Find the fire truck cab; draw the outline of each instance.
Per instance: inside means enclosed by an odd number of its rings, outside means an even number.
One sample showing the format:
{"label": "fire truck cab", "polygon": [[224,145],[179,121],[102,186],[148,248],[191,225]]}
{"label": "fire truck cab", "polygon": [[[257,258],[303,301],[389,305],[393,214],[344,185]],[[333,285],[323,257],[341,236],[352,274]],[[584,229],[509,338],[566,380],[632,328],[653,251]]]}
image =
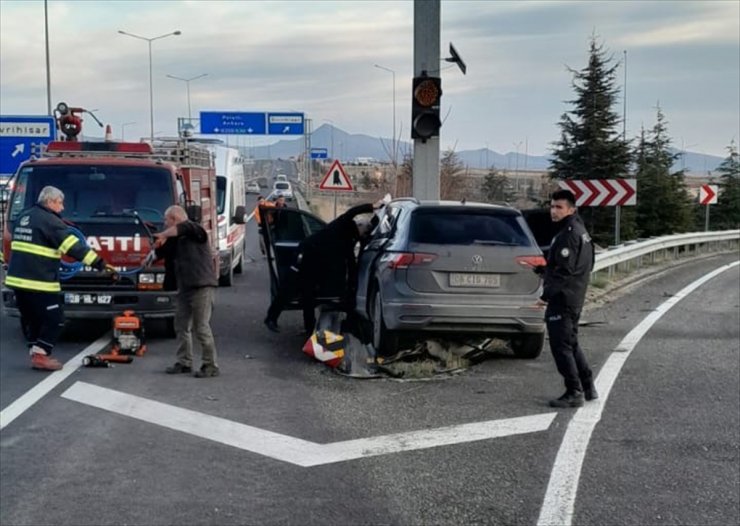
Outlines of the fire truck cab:
{"label": "fire truck cab", "polygon": [[[212,153],[184,138],[158,140],[153,144],[135,143],[56,141],[50,143],[41,157],[22,163],[10,183],[10,193],[3,233],[3,251],[6,264],[13,257],[10,248],[10,232],[21,211],[33,205],[43,187],[49,185],[59,188],[65,195],[63,218],[71,224],[73,230],[118,271],[117,278],[82,267],[73,272],[63,266],[61,285],[65,304],[65,315],[70,318],[108,318],[129,308],[144,318],[165,318],[171,331],[175,308],[174,291],[164,291],[164,262],[149,268],[141,266],[153,243],[152,234],[164,228],[164,212],[170,205],[179,204],[186,209],[191,219],[199,221],[208,232],[215,263],[217,253],[216,176]],[[9,315],[19,316],[13,290],[2,285],[3,303]]]}

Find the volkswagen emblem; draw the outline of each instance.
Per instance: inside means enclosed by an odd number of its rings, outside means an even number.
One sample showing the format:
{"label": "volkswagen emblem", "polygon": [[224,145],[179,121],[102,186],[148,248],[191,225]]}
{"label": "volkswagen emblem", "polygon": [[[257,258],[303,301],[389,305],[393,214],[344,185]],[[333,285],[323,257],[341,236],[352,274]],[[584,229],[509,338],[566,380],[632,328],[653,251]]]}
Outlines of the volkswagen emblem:
{"label": "volkswagen emblem", "polygon": [[472,258],[472,262],[474,267],[476,267],[482,265],[483,261],[483,257],[480,255],[474,255]]}

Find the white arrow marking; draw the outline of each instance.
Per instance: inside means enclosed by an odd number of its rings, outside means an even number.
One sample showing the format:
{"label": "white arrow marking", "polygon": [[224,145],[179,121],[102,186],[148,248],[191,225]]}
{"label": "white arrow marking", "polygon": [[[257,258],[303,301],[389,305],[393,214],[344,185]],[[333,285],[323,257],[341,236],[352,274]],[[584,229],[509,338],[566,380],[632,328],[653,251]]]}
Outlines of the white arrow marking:
{"label": "white arrow marking", "polygon": [[409,451],[547,430],[557,414],[553,412],[513,418],[450,426],[434,429],[402,433],[324,444],[320,444],[269,431],[221,418],[78,381],[60,396],[64,398],[171,429],[187,433],[275,459],[304,467],[314,466],[405,451]]}
{"label": "white arrow marking", "polygon": [[25,144],[21,143],[16,145],[14,150],[10,156],[14,158],[18,155],[23,153],[25,148]]}
{"label": "white arrow marking", "polygon": [[290,127],[289,126],[285,126],[283,130],[283,133],[288,133],[290,131]]}
{"label": "white arrow marking", "polygon": [[[609,192],[601,180],[592,180],[591,183],[595,186],[597,190],[595,199],[591,202],[591,206],[601,206],[604,200]],[[604,203],[605,206],[608,203]]]}
{"label": "white arrow marking", "polygon": [[249,134],[253,133],[253,128],[251,127],[247,129],[247,130]]}
{"label": "white arrow marking", "polygon": [[615,205],[621,201],[627,193],[627,191],[622,185],[618,183],[611,184],[616,191],[616,193],[612,200],[608,205]]}

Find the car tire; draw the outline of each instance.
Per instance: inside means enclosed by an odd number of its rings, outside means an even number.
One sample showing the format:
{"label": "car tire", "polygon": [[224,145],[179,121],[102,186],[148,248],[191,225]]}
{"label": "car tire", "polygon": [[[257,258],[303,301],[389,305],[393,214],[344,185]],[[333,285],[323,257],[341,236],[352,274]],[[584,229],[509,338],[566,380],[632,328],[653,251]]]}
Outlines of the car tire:
{"label": "car tire", "polygon": [[376,289],[373,294],[372,307],[372,342],[378,355],[385,356],[391,355],[397,352],[398,348],[398,336],[396,332],[388,330],[383,319],[382,308],[382,303],[379,290]]}
{"label": "car tire", "polygon": [[219,276],[219,286],[230,287],[233,285],[234,275],[234,269],[229,263],[227,270],[225,274]]}
{"label": "car tire", "polygon": [[176,337],[175,322],[174,317],[172,318],[165,318],[165,338],[172,339]]}
{"label": "car tire", "polygon": [[516,337],[511,340],[510,344],[515,356],[522,359],[536,359],[541,353],[544,347],[545,333],[540,333],[538,334],[529,334]]}

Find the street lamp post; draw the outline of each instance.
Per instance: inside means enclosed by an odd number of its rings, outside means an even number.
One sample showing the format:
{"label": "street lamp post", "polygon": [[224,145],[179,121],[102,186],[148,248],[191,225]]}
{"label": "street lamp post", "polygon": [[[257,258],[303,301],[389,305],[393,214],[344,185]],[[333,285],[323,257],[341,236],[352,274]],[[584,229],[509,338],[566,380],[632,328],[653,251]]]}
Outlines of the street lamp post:
{"label": "street lamp post", "polygon": [[154,137],[154,120],[153,97],[153,86],[152,63],[152,42],[161,39],[171,36],[178,36],[182,32],[178,30],[165,34],[150,38],[145,37],[120,30],[117,33],[127,36],[146,41],[148,42],[149,62],[149,72],[150,118],[150,137],[152,144]]}
{"label": "street lamp post", "polygon": [[168,74],[167,73],[166,77],[173,79],[182,81],[186,83],[187,96],[188,112],[188,116],[189,124],[192,119],[191,114],[190,84],[191,81],[199,79],[204,77],[208,75],[206,72],[197,76],[189,78],[183,78]]}
{"label": "street lamp post", "polygon": [[125,127],[131,125],[136,124],[136,122],[125,122],[121,124],[121,142],[124,142],[125,138]]}
{"label": "street lamp post", "polygon": [[392,155],[392,163],[395,169],[397,161],[396,142],[396,85],[395,78],[396,74],[395,70],[382,66],[378,64],[374,64],[374,67],[390,72],[392,74],[393,90],[393,95],[392,99],[393,103],[393,131],[392,135],[393,139],[393,143],[391,155]]}

